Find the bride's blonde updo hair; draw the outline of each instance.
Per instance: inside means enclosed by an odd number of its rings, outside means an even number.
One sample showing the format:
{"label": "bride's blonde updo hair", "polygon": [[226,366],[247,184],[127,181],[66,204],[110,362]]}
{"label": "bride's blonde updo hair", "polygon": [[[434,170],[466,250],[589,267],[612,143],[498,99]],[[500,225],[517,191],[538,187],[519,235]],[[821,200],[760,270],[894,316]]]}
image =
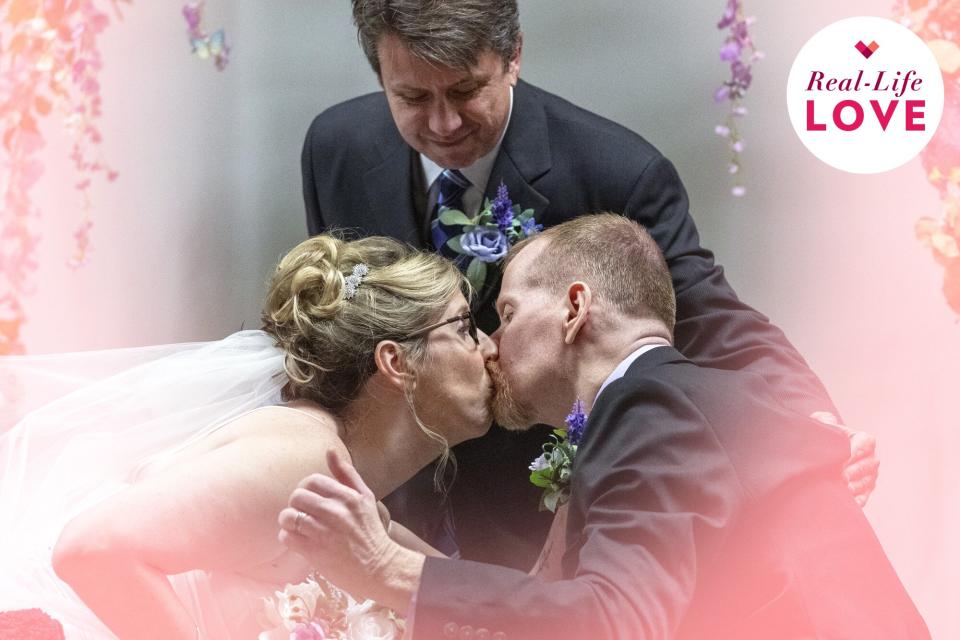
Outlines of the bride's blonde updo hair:
{"label": "bride's blonde updo hair", "polygon": [[[372,237],[348,241],[329,235],[318,235],[299,244],[281,260],[272,278],[262,318],[264,330],[275,337],[280,348],[286,353],[285,369],[290,381],[283,390],[284,400],[309,399],[333,411],[339,411],[357,397],[362,387],[375,372],[374,349],[384,339],[398,340],[438,321],[455,294],[461,292],[469,297],[469,286],[457,268],[436,254],[422,252],[390,238]],[[426,355],[426,336],[404,342],[407,357],[414,367],[422,365]],[[365,264],[369,270],[351,298],[344,297],[345,280],[357,264]]]}

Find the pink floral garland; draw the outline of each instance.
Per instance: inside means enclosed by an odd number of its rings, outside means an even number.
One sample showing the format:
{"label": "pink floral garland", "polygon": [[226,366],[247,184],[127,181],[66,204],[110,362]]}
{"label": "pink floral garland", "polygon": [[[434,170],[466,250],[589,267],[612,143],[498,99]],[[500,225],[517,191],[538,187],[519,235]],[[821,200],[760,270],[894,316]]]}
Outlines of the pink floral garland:
{"label": "pink floral garland", "polygon": [[931,141],[920,156],[929,181],[938,191],[942,204],[940,218],[923,217],[918,220],[915,227],[916,235],[931,251],[934,258],[944,269],[943,293],[948,304],[955,313],[960,314],[960,45],[960,0],[911,0],[899,2],[894,11],[904,25],[910,28],[926,41],[937,58],[944,76],[945,102],[943,114],[939,128]]}
{"label": "pink floral garland", "polygon": [[[0,10],[5,9],[0,26],[0,126],[2,130],[2,154],[0,160],[7,174],[7,182],[2,185],[4,206],[0,226],[0,354],[23,353],[20,331],[25,319],[22,298],[33,290],[31,277],[38,267],[34,254],[40,238],[37,221],[41,213],[31,199],[30,192],[44,172],[44,164],[36,157],[45,144],[39,125],[42,119],[58,115],[73,140],[70,158],[78,176],[74,186],[81,196],[80,219],[73,233],[75,240],[73,254],[67,261],[71,267],[80,266],[87,260],[91,227],[89,190],[93,178],[99,174],[111,182],[118,175],[97,156],[102,135],[96,125],[101,114],[101,97],[98,76],[103,64],[97,45],[98,37],[110,23],[110,17],[98,7],[107,3],[91,0],[0,0]],[[120,4],[130,4],[131,0],[108,0],[116,15],[120,18]]]}

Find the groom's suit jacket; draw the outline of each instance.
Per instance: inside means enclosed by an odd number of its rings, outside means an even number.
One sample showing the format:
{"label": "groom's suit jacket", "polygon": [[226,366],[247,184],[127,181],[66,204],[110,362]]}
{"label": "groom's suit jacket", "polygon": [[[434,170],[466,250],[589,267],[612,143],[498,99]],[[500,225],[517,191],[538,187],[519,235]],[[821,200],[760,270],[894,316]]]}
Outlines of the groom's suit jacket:
{"label": "groom's suit jacket", "polygon": [[[698,363],[723,369],[756,371],[769,380],[784,403],[805,415],[821,410],[837,413],[819,380],[777,327],[738,299],[709,251],[701,247],[684,188],[672,164],[644,139],[629,130],[522,81],[515,87],[512,115],[485,192],[490,198],[503,180],[514,202],[534,210],[538,221],[548,227],[582,214],[609,211],[623,214],[645,225],[657,242],[668,261],[678,301],[675,341],[681,351]],[[314,235],[330,228],[353,229],[357,234],[390,236],[427,248],[429,224],[420,158],[402,139],[392,119],[384,94],[380,91],[339,104],[318,115],[308,131],[302,154],[303,186],[309,232]],[[464,557],[528,568],[537,556],[550,519],[527,515],[536,510],[538,496],[527,480],[527,464],[538,455],[548,432],[544,428],[518,435],[494,427],[486,437],[457,446],[458,477],[450,492],[459,540]],[[391,511],[415,531],[431,537],[421,522],[430,516],[416,511],[431,503],[432,469],[418,477],[427,494],[418,496],[410,489],[392,497]],[[489,332],[497,327],[497,318],[492,306],[499,284],[498,274],[490,276],[477,309],[480,327]]]}
{"label": "groom's suit jacket", "polygon": [[413,617],[413,640],[482,636],[523,640],[628,640],[673,638],[724,640],[895,639],[929,638],[926,626],[900,583],[863,514],[840,478],[840,467],[849,453],[846,436],[835,428],[817,424],[783,407],[766,381],[754,374],[701,368],[666,346],[641,355],[622,377],[603,390],[592,409],[573,466],[562,579],[551,583],[512,569],[465,561],[427,558]]}

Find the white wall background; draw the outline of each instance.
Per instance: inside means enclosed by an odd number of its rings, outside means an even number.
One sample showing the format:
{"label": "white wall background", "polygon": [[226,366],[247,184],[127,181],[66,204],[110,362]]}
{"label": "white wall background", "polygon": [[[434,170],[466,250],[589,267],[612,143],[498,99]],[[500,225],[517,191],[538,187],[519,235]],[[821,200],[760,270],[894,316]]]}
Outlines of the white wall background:
{"label": "white wall background", "polygon": [[[790,128],[784,102],[786,78],[794,55],[809,36],[833,20],[854,15],[887,15],[891,2],[812,0],[803,4],[747,0],[747,9],[758,17],[753,34],[768,58],[757,66],[743,130],[748,146],[744,156],[748,195],[740,200],[729,197],[725,145],[711,133],[724,114],[711,100],[714,87],[728,75],[715,53],[723,38],[715,28],[724,0],[681,2],[520,0],[525,41],[522,77],[642,133],[674,161],[688,188],[704,244],[714,250],[739,294],[782,326],[824,379],[850,425],[876,433],[881,441],[882,481],[867,511],[893,561],[937,638],[960,637],[960,620],[950,605],[960,600],[954,577],[960,570],[960,535],[955,468],[960,420],[955,398],[960,372],[960,333],[940,294],[940,271],[912,237],[914,218],[938,213],[938,202],[917,161],[880,177],[841,174],[809,156]],[[45,214],[36,293],[26,301],[29,318],[23,337],[30,353],[213,339],[241,327],[256,327],[265,280],[277,258],[306,235],[298,169],[300,148],[309,121],[323,108],[378,87],[357,44],[346,0],[207,1],[207,27],[225,26],[234,52],[225,74],[189,55],[180,3],[139,0],[103,35],[104,157],[121,172],[117,183],[94,187],[93,261],[74,274],[64,267],[78,204],[65,158],[68,144],[55,126],[47,126],[46,175],[34,192]]]}

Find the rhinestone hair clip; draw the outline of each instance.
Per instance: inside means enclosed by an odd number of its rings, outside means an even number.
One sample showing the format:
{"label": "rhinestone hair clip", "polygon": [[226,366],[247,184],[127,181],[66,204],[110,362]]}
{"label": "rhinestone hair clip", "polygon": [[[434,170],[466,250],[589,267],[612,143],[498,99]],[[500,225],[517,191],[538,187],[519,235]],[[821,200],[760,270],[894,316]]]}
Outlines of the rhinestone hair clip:
{"label": "rhinestone hair clip", "polygon": [[369,272],[367,265],[361,263],[354,266],[351,275],[345,277],[344,282],[343,297],[348,300],[354,297],[363,279]]}

